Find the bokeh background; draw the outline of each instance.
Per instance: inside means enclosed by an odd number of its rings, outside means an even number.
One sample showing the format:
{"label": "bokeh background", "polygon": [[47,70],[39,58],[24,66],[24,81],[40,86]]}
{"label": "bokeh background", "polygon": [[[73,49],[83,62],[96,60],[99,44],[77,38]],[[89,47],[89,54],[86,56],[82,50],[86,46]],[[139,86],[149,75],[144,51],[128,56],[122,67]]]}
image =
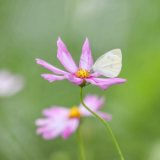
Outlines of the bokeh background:
{"label": "bokeh background", "polygon": [[[123,67],[119,77],[127,79],[127,83],[111,86],[105,92],[95,86],[90,85],[84,88],[83,97],[88,93],[102,95],[106,96],[106,101],[102,110],[113,115],[113,120],[109,122],[111,128],[123,153],[125,160],[160,160],[160,85],[159,81],[160,75],[160,0],[142,0],[140,1],[122,0],[28,0],[0,0],[0,69],[7,68],[13,73],[21,74],[25,79],[25,88],[20,92],[8,98],[0,98],[0,160],[79,160],[79,155],[75,133],[68,139],[64,141],[61,137],[47,141],[36,135],[36,127],[34,123],[36,119],[42,117],[41,113],[42,109],[55,105],[70,107],[80,104],[79,95],[79,87],[66,80],[50,83],[42,78],[39,74],[52,72],[36,64],[35,58],[42,59],[63,70],[64,68],[57,58],[57,46],[56,42],[59,36],[61,37],[75,61],[78,65],[82,47],[86,37],[88,37],[94,61],[104,53],[115,48],[121,48],[123,55]],[[99,160],[103,159],[116,160],[120,159],[114,144],[108,132],[102,123],[94,117],[84,118],[81,130],[83,138],[87,160]]]}

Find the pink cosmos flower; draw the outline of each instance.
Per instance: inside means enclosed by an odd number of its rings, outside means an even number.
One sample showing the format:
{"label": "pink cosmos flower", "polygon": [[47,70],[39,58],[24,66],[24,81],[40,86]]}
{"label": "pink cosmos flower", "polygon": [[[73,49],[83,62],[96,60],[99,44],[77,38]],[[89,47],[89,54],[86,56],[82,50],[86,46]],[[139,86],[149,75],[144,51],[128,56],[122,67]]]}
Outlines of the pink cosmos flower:
{"label": "pink cosmos flower", "polygon": [[[79,69],[77,66],[72,57],[68,51],[65,45],[60,38],[58,38],[57,45],[58,46],[57,57],[63,65],[69,72],[64,71],[59,69],[44,61],[39,59],[36,59],[38,64],[39,64],[48,69],[52,71],[54,74],[42,74],[41,76],[45,78],[47,80],[51,82],[58,80],[68,79],[68,80],[77,85],[81,85],[83,83],[90,83],[99,87],[104,90],[106,90],[110,85],[122,83],[126,82],[126,80],[125,79],[117,78],[95,78],[101,75],[98,73],[89,74],[91,69],[90,66],[93,65],[93,61],[91,51],[89,45],[89,41],[87,37],[86,40],[83,46],[79,64]],[[55,74],[59,74],[63,76],[54,75]]]}
{"label": "pink cosmos flower", "polygon": [[[80,104],[79,107],[75,106],[70,109],[64,107],[52,106],[51,108],[45,109],[42,112],[43,115],[47,117],[43,119],[37,119],[35,123],[39,127],[36,132],[38,134],[42,134],[44,139],[50,139],[55,138],[60,135],[61,135],[63,139],[67,139],[73,132],[75,132],[79,125],[81,116],[82,117],[89,116],[93,116],[88,110],[84,108],[82,104]],[[110,120],[111,119],[111,115],[105,113],[98,110],[103,106],[105,100],[104,97],[99,98],[97,95],[87,95],[84,100],[84,103],[93,111],[106,120]]]}

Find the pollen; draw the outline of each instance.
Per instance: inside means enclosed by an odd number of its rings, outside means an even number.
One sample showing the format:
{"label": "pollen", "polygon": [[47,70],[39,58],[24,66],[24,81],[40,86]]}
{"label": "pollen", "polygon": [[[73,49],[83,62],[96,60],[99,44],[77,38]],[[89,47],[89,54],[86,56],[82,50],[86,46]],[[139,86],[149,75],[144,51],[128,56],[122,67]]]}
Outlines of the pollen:
{"label": "pollen", "polygon": [[81,68],[77,70],[79,71],[76,72],[76,76],[82,78],[87,78],[91,75],[89,75],[89,71],[85,69],[85,70]]}
{"label": "pollen", "polygon": [[71,108],[70,111],[69,118],[80,117],[81,117],[81,114],[79,110],[78,111],[78,107],[75,106]]}

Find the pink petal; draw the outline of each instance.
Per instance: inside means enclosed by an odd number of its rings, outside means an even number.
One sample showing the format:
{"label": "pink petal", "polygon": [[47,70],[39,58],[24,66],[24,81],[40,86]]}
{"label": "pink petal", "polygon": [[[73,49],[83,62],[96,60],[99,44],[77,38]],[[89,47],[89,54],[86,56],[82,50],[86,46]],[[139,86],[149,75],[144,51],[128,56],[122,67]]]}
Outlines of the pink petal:
{"label": "pink petal", "polygon": [[62,121],[57,120],[53,120],[49,118],[47,118],[48,121],[49,122],[44,125],[41,126],[43,127],[39,127],[36,132],[38,134],[42,134],[46,132],[50,131],[57,127],[61,122],[62,124]]}
{"label": "pink petal", "polygon": [[99,83],[103,82],[107,84],[118,84],[126,82],[126,79],[118,78],[92,78],[93,80]]}
{"label": "pink petal", "polygon": [[63,123],[57,123],[57,125],[50,129],[51,130],[45,131],[43,134],[43,138],[45,139],[49,139],[47,140],[55,138],[60,135],[61,135],[61,134],[64,129],[66,125],[65,123],[67,123],[65,122]]}
{"label": "pink petal", "polygon": [[48,129],[45,127],[41,127],[36,130],[36,134],[41,134],[47,131]]}
{"label": "pink petal", "polygon": [[117,78],[89,78],[91,79],[87,79],[85,80],[89,82],[93,85],[95,85],[104,90],[106,90],[110,85],[123,83],[127,81],[125,79]]}
{"label": "pink petal", "polygon": [[59,76],[51,74],[43,74],[40,76],[45,77],[43,78],[49,81],[49,82],[53,82],[53,81],[66,79],[65,76]]}
{"label": "pink petal", "polygon": [[95,110],[97,110],[101,108],[104,104],[105,100],[105,97],[101,97],[98,101],[96,107],[95,105]]}
{"label": "pink petal", "polygon": [[62,133],[62,137],[63,139],[67,139],[73,132],[75,132],[79,125],[79,119],[77,118],[72,118],[68,120],[66,125],[65,128]]}
{"label": "pink petal", "polygon": [[44,61],[39,59],[35,59],[37,60],[37,63],[50,70],[54,73],[59,74],[65,74],[68,73],[64,71],[59,69]]}
{"label": "pink petal", "polygon": [[101,83],[101,84],[95,82],[94,80],[90,79],[86,79],[86,81],[91,83],[92,85],[96,85],[97,86],[103,90],[104,90],[108,89]]}
{"label": "pink petal", "polygon": [[100,84],[100,88],[101,86],[105,91],[110,85],[117,84],[118,84],[126,82],[126,79],[116,78],[93,78],[93,80]]}
{"label": "pink petal", "polygon": [[97,112],[97,114],[101,117],[106,120],[111,120],[112,118],[113,117],[109,114],[102,112]]}
{"label": "pink petal", "polygon": [[80,85],[83,81],[83,79],[81,78],[79,78],[71,74],[66,74],[65,76],[68,80],[77,85]]}
{"label": "pink petal", "polygon": [[55,120],[48,118],[49,122],[48,120],[48,124],[47,122],[46,125],[37,129],[36,133],[38,134],[42,134],[44,139],[50,139],[55,138],[59,135],[61,134],[64,129],[66,125],[66,123],[68,119],[64,120],[60,119],[62,120],[59,119]]}
{"label": "pink petal", "polygon": [[68,51],[65,45],[60,38],[59,36],[57,43],[58,48],[57,53],[57,57],[66,69],[72,73],[77,73],[75,72],[79,69],[78,68],[72,57]]}
{"label": "pink petal", "polygon": [[79,67],[80,68],[86,69],[90,71],[90,66],[93,65],[93,61],[91,52],[89,44],[89,41],[87,37],[86,40],[84,44],[82,49],[82,53],[80,58]]}
{"label": "pink petal", "polygon": [[[92,111],[96,112],[94,111],[98,110],[104,103],[105,99],[106,98],[102,97],[99,99],[100,98],[96,95],[87,95],[84,100],[84,102],[88,108],[89,107]],[[79,109],[82,115],[85,116],[91,115],[91,113],[81,104],[80,103]]]}
{"label": "pink petal", "polygon": [[42,119],[37,119],[35,122],[36,125],[38,126],[42,126],[48,124],[50,121],[50,119],[46,118],[48,119],[40,118]]}
{"label": "pink petal", "polygon": [[92,74],[90,74],[90,77],[97,77],[101,75],[100,73],[95,72]]}
{"label": "pink petal", "polygon": [[[83,101],[84,101],[84,102],[89,108],[93,110],[94,107],[93,106],[96,102],[98,99],[98,95],[91,95],[90,94],[86,95],[86,96]],[[86,110],[84,106],[83,106],[81,103],[79,107],[81,113],[84,111],[82,110]]]}
{"label": "pink petal", "polygon": [[50,108],[48,108],[43,110],[42,113],[44,116],[56,118],[62,118],[60,119],[64,118],[64,119],[68,117],[69,113],[69,109],[64,107],[58,107],[54,106]]}

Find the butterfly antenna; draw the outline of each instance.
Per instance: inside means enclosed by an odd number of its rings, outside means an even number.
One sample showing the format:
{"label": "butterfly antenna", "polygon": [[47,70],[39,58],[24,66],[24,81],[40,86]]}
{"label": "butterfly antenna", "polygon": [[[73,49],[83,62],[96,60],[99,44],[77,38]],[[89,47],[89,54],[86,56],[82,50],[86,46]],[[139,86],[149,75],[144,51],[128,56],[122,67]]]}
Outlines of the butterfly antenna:
{"label": "butterfly antenna", "polygon": [[91,65],[90,64],[82,59],[81,60],[87,63],[87,65],[88,63],[90,67]]}

